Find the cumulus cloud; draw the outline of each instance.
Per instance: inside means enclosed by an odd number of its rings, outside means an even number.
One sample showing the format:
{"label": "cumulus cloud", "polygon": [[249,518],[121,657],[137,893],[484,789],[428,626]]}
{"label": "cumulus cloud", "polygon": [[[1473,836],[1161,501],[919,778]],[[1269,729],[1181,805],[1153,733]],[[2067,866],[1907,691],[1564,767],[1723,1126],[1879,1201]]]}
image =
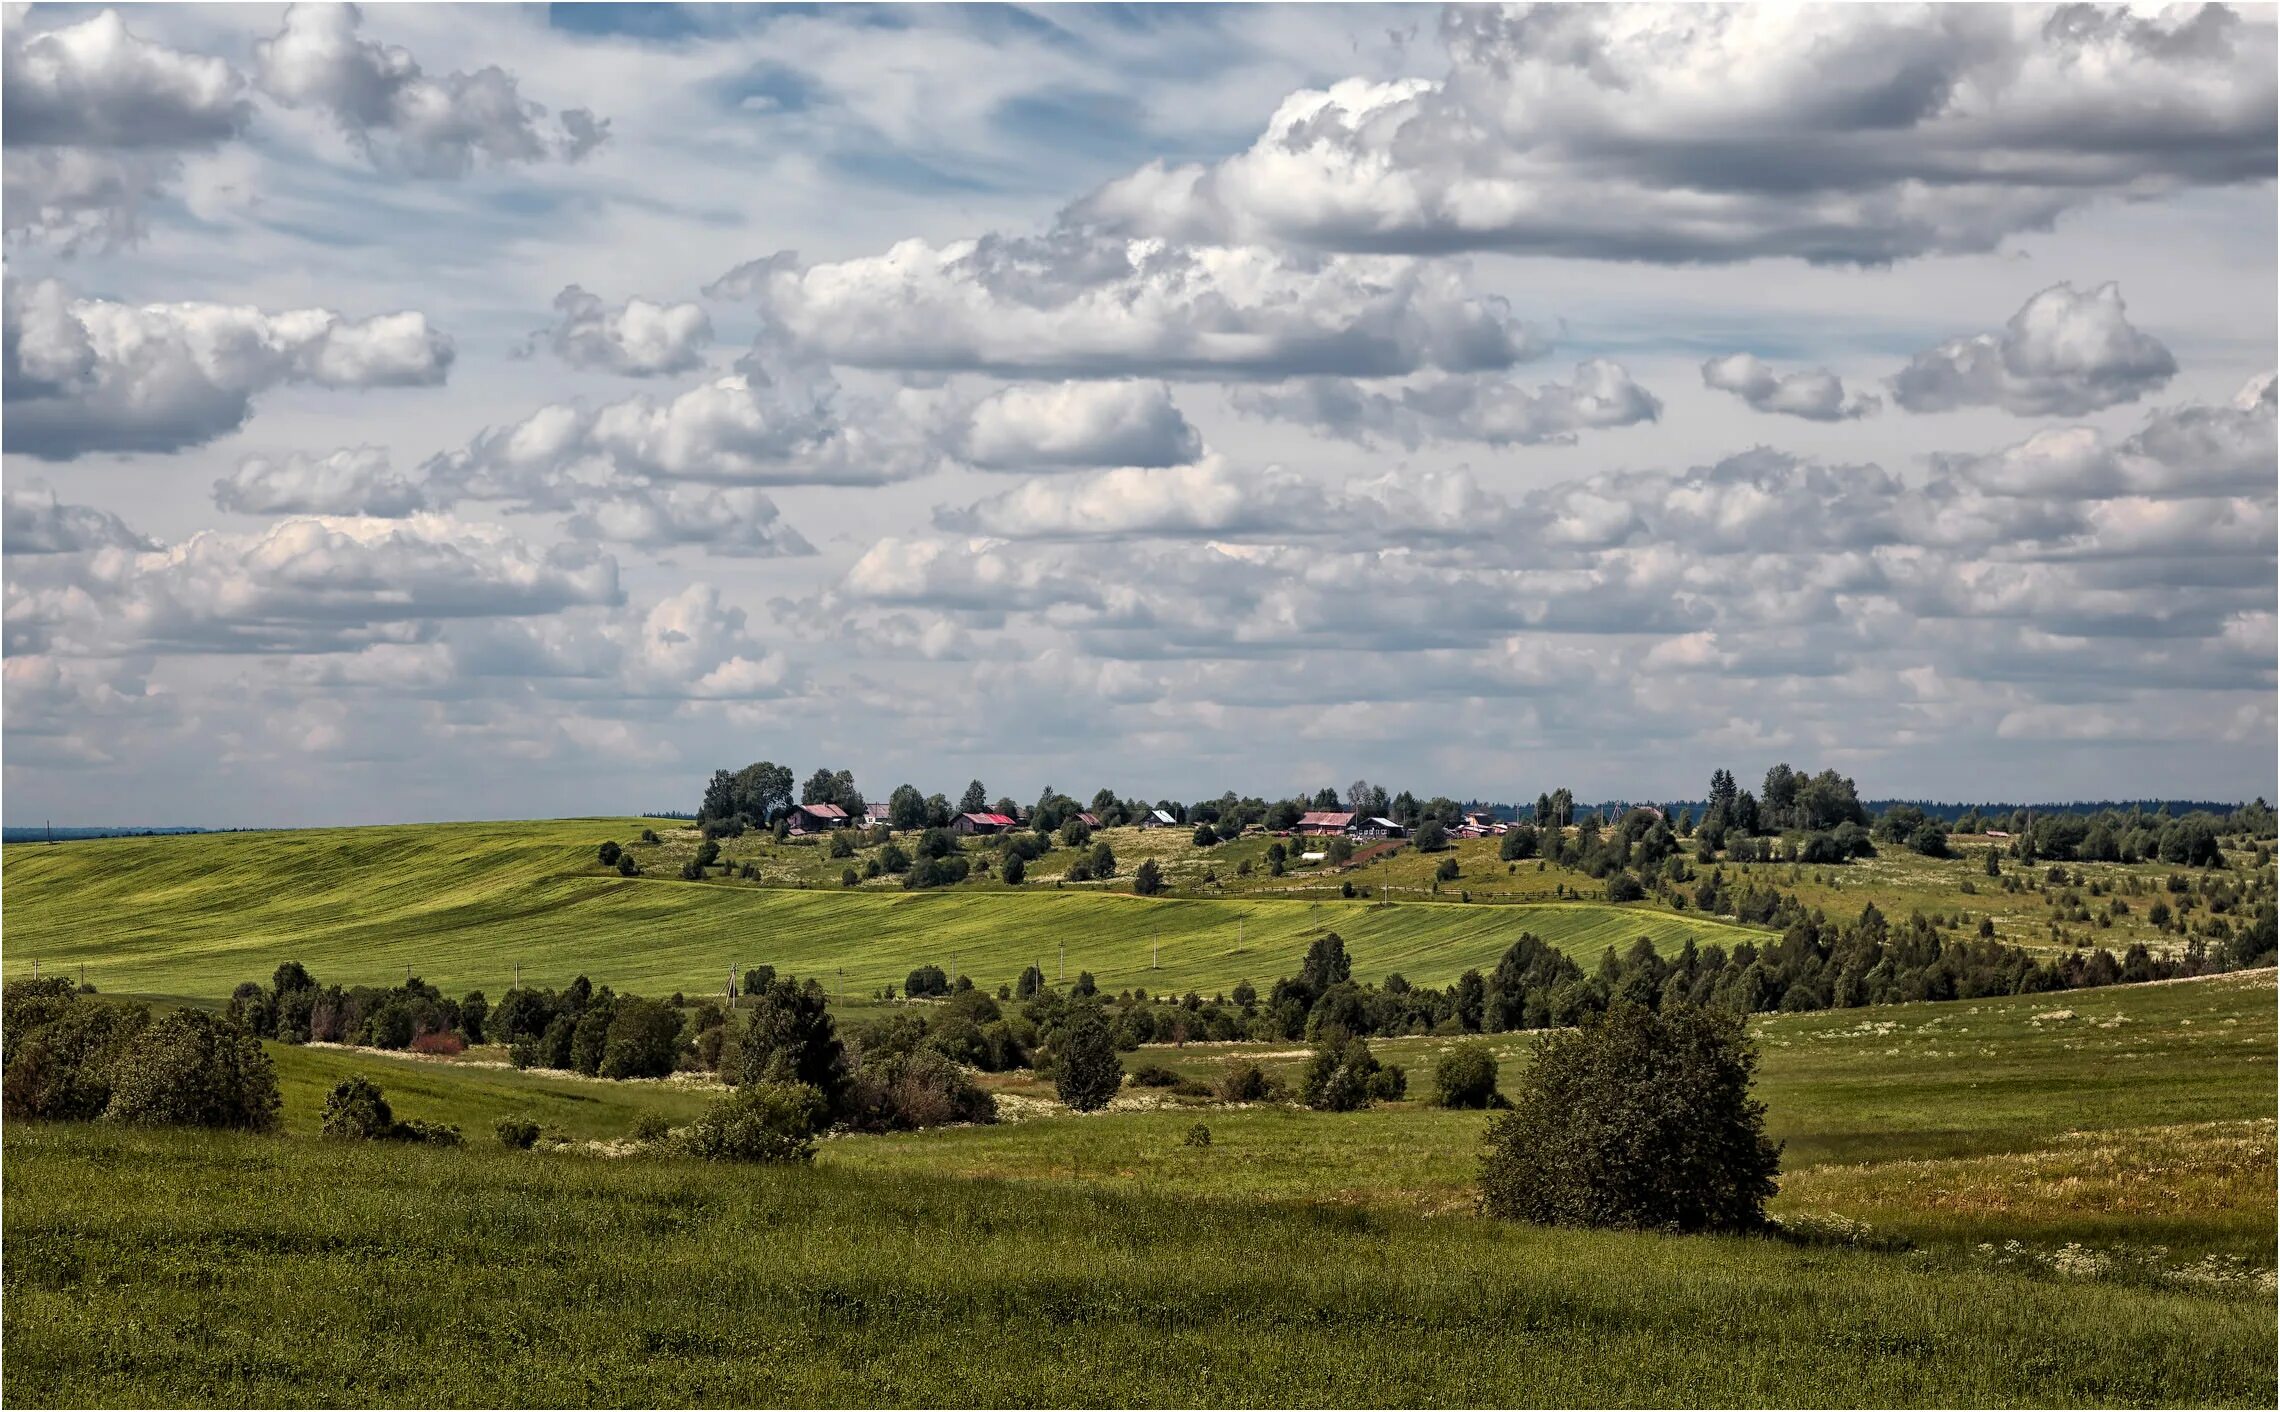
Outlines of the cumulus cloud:
{"label": "cumulus cloud", "polygon": [[425,468],[428,484],[444,497],[499,500],[557,509],[582,496],[610,492],[638,479],[751,486],[884,484],[925,474],[941,462],[925,416],[897,404],[842,406],[839,386],[825,368],[758,349],[733,373],[663,400],[637,397],[592,408],[552,403],[509,427],[487,429],[462,449],[432,459]]}
{"label": "cumulus cloud", "polygon": [[1895,402],[1911,412],[1938,412],[1973,406],[1993,406],[2021,416],[2078,415],[2134,400],[2165,385],[2177,370],[2172,354],[2160,341],[2129,324],[2118,284],[2108,283],[2083,292],[2063,282],[2033,295],[2000,331],[1951,340],[1919,354],[1890,382]]}
{"label": "cumulus cloud", "polygon": [[52,489],[41,487],[8,488],[4,496],[4,552],[9,555],[78,554],[103,549],[148,550],[156,546],[112,513],[89,506],[61,503]]}
{"label": "cumulus cloud", "polygon": [[1366,444],[1390,440],[1413,449],[1430,440],[1467,441],[1496,446],[1571,443],[1579,431],[1622,427],[1657,420],[1663,405],[1618,363],[1595,358],[1577,365],[1573,382],[1543,384],[1531,391],[1510,375],[1432,375],[1391,391],[1379,391],[1351,380],[1310,379],[1287,388],[1244,390],[1235,397],[1237,408],[1256,415],[1297,422]]}
{"label": "cumulus cloud", "polygon": [[262,515],[343,515],[401,518],[427,508],[425,495],[415,481],[391,470],[386,450],[374,447],[342,448],[318,457],[296,452],[279,458],[248,457],[231,476],[215,481],[212,500],[218,509]]}
{"label": "cumulus cloud", "polygon": [[407,50],[360,37],[361,11],[352,4],[296,4],[287,9],[280,31],[255,45],[255,82],[265,94],[286,107],[322,110],[373,160],[421,177],[458,177],[469,171],[479,157],[494,165],[548,160],[577,161],[606,139],[608,124],[585,109],[567,110],[550,123],[545,107],[521,98],[516,77],[497,67],[430,76]]}
{"label": "cumulus cloud", "polygon": [[426,513],[395,521],[350,516],[284,519],[251,536],[207,530],[177,544],[136,552],[98,551],[34,580],[10,573],[8,615],[10,650],[64,651],[67,655],[113,655],[141,651],[184,653],[328,652],[355,649],[375,641],[416,641],[446,619],[555,614],[580,605],[615,605],[621,601],[616,560],[584,544],[536,550],[502,528]]}
{"label": "cumulus cloud", "polygon": [[911,239],[878,256],[805,266],[779,255],[732,270],[708,291],[752,297],[775,329],[820,357],[854,366],[935,372],[982,371],[1009,377],[1274,379],[1312,375],[1384,377],[1433,368],[1459,372],[1500,369],[1542,352],[1543,343],[1497,298],[1474,293],[1452,265],[1395,258],[1323,256],[1257,247],[1185,246],[1061,229],[1037,238],[994,235],[937,246]]}
{"label": "cumulus cloud", "polygon": [[575,535],[661,551],[694,546],[714,555],[745,557],[796,557],[814,554],[814,548],[781,515],[773,500],[753,488],[679,485],[662,488],[642,486],[603,496],[572,517],[567,526]]}
{"label": "cumulus cloud", "polygon": [[713,334],[708,314],[696,303],[661,305],[635,297],[612,309],[577,285],[567,286],[554,300],[557,320],[544,336],[557,357],[574,367],[634,377],[652,377],[688,372],[700,366]]}
{"label": "cumulus cloud", "polygon": [[1947,476],[1998,496],[2090,499],[2129,496],[2165,498],[2252,493],[2271,488],[2279,460],[2273,375],[2267,373],[2251,380],[2229,405],[2186,404],[2152,412],[2138,431],[2117,441],[2090,427],[2047,428],[2012,446],[1982,454],[1952,454],[1934,457],[1934,465]]}
{"label": "cumulus cloud", "polygon": [[1168,388],[1159,382],[1064,382],[1050,385],[1019,384],[990,395],[973,407],[957,440],[957,455],[968,463],[987,470],[1026,471],[1057,467],[1169,467],[1193,462],[1202,452],[1202,438],[1174,403]]}
{"label": "cumulus cloud", "polygon": [[1816,421],[1844,421],[1870,415],[1879,410],[1881,400],[1870,394],[1848,393],[1840,377],[1824,368],[1782,374],[1750,353],[1740,352],[1706,360],[1701,368],[1704,386],[1733,394],[1758,411],[1788,415]]}
{"label": "cumulus cloud", "polygon": [[65,247],[119,243],[140,234],[144,206],[179,172],[181,154],[210,150],[240,133],[250,113],[241,76],[225,60],[170,48],[135,35],[116,11],[107,10],[74,24],[33,30],[21,9],[9,7],[0,49],[0,131],[4,131],[5,228],[9,237],[48,240]]}
{"label": "cumulus cloud", "polygon": [[1296,534],[1317,521],[1323,490],[1279,466],[1241,474],[1216,455],[1199,463],[1162,469],[1120,468],[1086,476],[1033,479],[963,509],[938,509],[936,526],[955,532],[1006,539],[1122,539],[1134,537],[1235,537],[1253,533]]}
{"label": "cumulus cloud", "polygon": [[22,284],[10,278],[5,287],[4,381],[10,450],[49,460],[67,460],[94,451],[166,452],[210,441],[243,425],[258,394],[279,384],[302,383],[339,388],[425,386],[443,383],[454,356],[453,342],[414,311],[353,320],[321,307],[269,313],[249,306],[195,303],[135,305],[74,296],[55,280]]}
{"label": "cumulus cloud", "polygon": [[2084,5],[1977,7],[1454,6],[1442,19],[1451,68],[1443,79],[1351,80],[1287,97],[1251,148],[1214,164],[1151,164],[1098,190],[1072,208],[1071,218],[1120,232],[1205,242],[1291,241],[1323,249],[1424,253],[1494,249],[1590,258],[1690,262],[1794,256],[1818,262],[1880,264],[1921,255],[1982,252],[2096,198],[2270,180],[2273,162],[2275,28],[2268,10],[2245,16],[2216,5],[2146,17]]}

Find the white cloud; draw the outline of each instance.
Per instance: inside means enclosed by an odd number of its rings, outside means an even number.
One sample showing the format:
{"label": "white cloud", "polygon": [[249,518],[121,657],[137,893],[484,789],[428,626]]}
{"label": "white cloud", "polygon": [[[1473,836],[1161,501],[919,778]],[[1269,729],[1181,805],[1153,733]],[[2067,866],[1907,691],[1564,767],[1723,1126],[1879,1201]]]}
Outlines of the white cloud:
{"label": "white cloud", "polygon": [[805,266],[780,256],[739,267],[710,287],[720,294],[753,295],[770,324],[805,348],[836,363],[886,369],[989,372],[1010,377],[1276,379],[1304,375],[1393,376],[1428,368],[1461,371],[1500,369],[1541,352],[1540,338],[1517,321],[1501,299],[1475,294],[1452,266],[1394,258],[1319,256],[1253,247],[1187,247],[1146,239],[1106,239],[1066,228],[1042,237],[989,236],[937,246],[911,239],[878,256]]}
{"label": "white cloud", "polygon": [[250,113],[241,76],[224,60],[167,47],[134,34],[116,11],[105,10],[77,23],[33,30],[19,6],[7,10],[0,82],[0,130],[4,130],[5,229],[10,238],[49,241],[68,249],[125,242],[140,233],[144,207],[179,172],[184,153],[208,151],[239,134]]}
{"label": "white cloud", "polygon": [[453,342],[417,312],[392,313],[357,321],[320,307],[268,313],[250,306],[195,303],[133,305],[74,296],[54,280],[21,285],[11,277],[5,287],[5,379],[9,450],[49,460],[68,460],[93,451],[168,452],[210,441],[243,425],[258,394],[280,384],[303,383],[342,388],[425,386],[443,383],[454,358]]}
{"label": "white cloud", "polygon": [[1882,404],[1874,395],[1847,392],[1840,377],[1824,368],[1782,374],[1750,353],[1740,352],[1706,360],[1701,367],[1704,386],[1733,394],[1758,411],[1788,415],[1815,421],[1844,421],[1874,414]]}
{"label": "white cloud", "polygon": [[215,482],[212,497],[217,508],[240,513],[268,515],[291,514],[342,515],[402,518],[428,507],[419,485],[390,469],[387,453],[379,447],[342,448],[318,457],[296,452],[279,458],[248,457],[232,475]]}
{"label": "white cloud", "polygon": [[2129,324],[2118,284],[2108,283],[2081,293],[2065,282],[2036,293],[1999,332],[1955,339],[1919,354],[1891,382],[1894,401],[1911,412],[1937,412],[1972,406],[1994,406],[2018,415],[2077,415],[2134,400],[2163,386],[2176,372],[2175,359],[2160,341]]}
{"label": "white cloud", "polygon": [[2045,429],[2014,445],[1988,454],[1935,456],[1934,464],[1946,475],[1998,496],[2089,499],[2123,496],[2171,497],[2270,491],[2280,457],[2272,378],[2268,373],[2251,380],[2231,405],[2186,404],[2150,413],[2141,429],[2117,443],[2090,426]]}
{"label": "white cloud", "polygon": [[1452,64],[1444,80],[1352,81],[1288,96],[1252,148],[1214,164],[1150,164],[1080,201],[1072,217],[1113,230],[1198,241],[1291,241],[1326,249],[1428,253],[1496,249],[1587,258],[1695,262],[1791,255],[1818,262],[1876,264],[1928,254],[1983,252],[2097,198],[2270,180],[2276,44],[2269,11],[2240,15],[2216,6],[2149,18],[2085,7],[1719,6],[1454,7],[1441,22]]}
{"label": "white cloud", "polygon": [[550,508],[628,488],[636,479],[734,486],[880,485],[925,474],[941,461],[925,416],[896,404],[842,406],[839,386],[826,369],[758,352],[743,360],[742,371],[689,389],[662,401],[640,396],[594,408],[549,404],[509,427],[488,429],[462,449],[431,459],[425,470],[433,493],[448,498],[492,499]]}
{"label": "white cloud", "polygon": [[747,557],[796,557],[814,554],[814,548],[781,516],[777,505],[755,488],[678,485],[666,488],[638,487],[601,497],[572,517],[568,527],[574,535],[658,551],[694,546],[716,555]]}
{"label": "white cloud", "polygon": [[613,309],[574,284],[562,290],[553,303],[559,317],[545,336],[555,355],[573,367],[636,377],[649,377],[684,373],[700,367],[713,333],[707,313],[696,303],[661,305],[635,297]]}
{"label": "white cloud", "polygon": [[495,165],[552,159],[578,161],[607,137],[607,124],[585,109],[570,109],[550,124],[544,107],[521,98],[515,77],[496,66],[430,77],[407,50],[360,37],[361,13],[355,5],[298,4],[288,7],[280,31],[255,46],[255,82],[267,96],[290,108],[313,108],[327,113],[373,160],[419,177],[457,177],[471,170],[478,156]]}
{"label": "white cloud", "polygon": [[1202,438],[1174,403],[1168,388],[1160,383],[1121,382],[1012,385],[984,399],[973,408],[957,443],[957,455],[971,465],[995,471],[1026,471],[1060,467],[1167,467],[1192,463],[1202,452]]}
{"label": "white cloud", "polygon": [[4,551],[10,555],[77,554],[104,548],[147,550],[154,547],[150,541],[127,526],[118,516],[90,506],[61,503],[53,490],[45,487],[10,487],[4,494]]}
{"label": "white cloud", "polygon": [[1622,427],[1658,420],[1663,404],[1614,361],[1593,358],[1577,365],[1572,383],[1547,383],[1530,390],[1511,374],[1428,375],[1388,393],[1351,380],[1313,378],[1288,388],[1246,389],[1236,394],[1237,407],[1252,414],[1300,423],[1366,444],[1389,440],[1413,449],[1429,441],[1464,441],[1496,446],[1573,443],[1579,431]]}

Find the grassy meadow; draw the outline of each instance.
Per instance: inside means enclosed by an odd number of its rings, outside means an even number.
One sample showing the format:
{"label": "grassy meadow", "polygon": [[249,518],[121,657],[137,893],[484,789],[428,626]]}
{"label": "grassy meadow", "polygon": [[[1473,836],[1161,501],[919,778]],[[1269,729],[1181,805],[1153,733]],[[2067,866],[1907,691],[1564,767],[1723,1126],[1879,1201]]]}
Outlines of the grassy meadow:
{"label": "grassy meadow", "polygon": [[[411,971],[455,994],[480,987],[496,998],[520,972],[530,983],[561,986],[578,974],[637,993],[718,993],[731,969],[766,962],[860,998],[931,962],[996,986],[1035,961],[1051,976],[1091,971],[1104,987],[1219,993],[1246,979],[1263,988],[1291,968],[1312,938],[1333,929],[1345,939],[1359,976],[1401,972],[1417,983],[1445,985],[1469,967],[1489,967],[1523,930],[1588,958],[1646,935],[1662,948],[1767,936],[1717,919],[1647,907],[1549,901],[1520,906],[1231,897],[1140,898],[1090,887],[957,888],[931,892],[681,881],[672,855],[689,841],[638,848],[647,875],[622,879],[593,860],[600,840],[637,838],[642,821],[594,819],[501,824],[454,824],[98,840],[0,850],[8,905],[8,975],[28,974],[30,963],[91,980],[103,991],[212,1000],[292,959],[305,962],[326,982],[388,984]],[[1160,838],[1171,831],[1116,830],[1114,840]],[[822,857],[821,846],[801,842],[783,849]]]}
{"label": "grassy meadow", "polygon": [[[2268,971],[2102,990],[1752,1017],[1770,1133],[1785,1144],[1776,1238],[1676,1237],[1514,1228],[1475,1213],[1476,1155],[1487,1115],[1427,1107],[1433,1066],[1458,1040],[1420,1035],[1373,1045],[1410,1072],[1410,1100],[1339,1115],[1127,1088],[1106,1112],[1074,1116],[1029,1072],[979,1076],[1001,1101],[999,1125],[824,1139],[813,1166],[786,1170],[689,1163],[631,1141],[645,1119],[684,1124],[719,1092],[691,1079],[617,1082],[510,1068],[495,1045],[448,1059],[274,1043],[285,1132],[266,1137],[14,1121],[4,1131],[4,1359],[12,1404],[1586,1405],[2271,1405],[2275,1399],[2275,973]],[[1357,975],[1444,984],[1529,929],[1591,963],[1605,946],[1764,937],[1699,915],[1521,891],[1559,871],[1485,866],[1473,901],[1318,901],[1190,878],[1167,900],[1043,881],[927,892],[676,878],[681,830],[639,850],[649,877],[604,874],[592,846],[638,836],[640,820],[562,821],[107,840],[5,849],[9,976],[86,968],[103,992],[210,1004],[292,958],[328,981],[389,983],[410,967],[451,991],[589,976],[623,990],[711,992],[731,965],[765,961],[864,994],[929,961],[996,983],[1033,961],[1156,992],[1266,985],[1326,929],[1346,937]],[[1966,865],[1902,856],[1851,869],[1751,870],[1844,910],[1933,908]],[[349,1073],[378,1081],[399,1117],[459,1125],[461,1149],[334,1143],[315,1136],[324,1093]],[[1294,1081],[1307,1054],[1287,1044],[1150,1045],[1124,1059],[1209,1081],[1237,1056]],[[489,1135],[502,1116],[532,1116],[563,1144],[511,1153]],[[1348,874],[1398,888],[1420,857],[1405,851]],[[1535,1039],[1487,1036],[1511,1089]],[[1182,836],[1119,830],[1149,847],[1197,853]],[[823,850],[740,839],[805,867]]]}

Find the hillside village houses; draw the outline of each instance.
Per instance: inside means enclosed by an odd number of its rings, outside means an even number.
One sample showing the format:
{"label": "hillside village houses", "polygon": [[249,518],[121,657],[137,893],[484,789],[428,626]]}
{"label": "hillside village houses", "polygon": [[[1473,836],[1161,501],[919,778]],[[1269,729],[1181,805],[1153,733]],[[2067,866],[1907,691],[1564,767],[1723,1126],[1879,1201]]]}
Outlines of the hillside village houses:
{"label": "hillside village houses", "polygon": [[1007,815],[991,812],[966,812],[958,815],[953,819],[950,826],[953,832],[960,835],[993,835],[1018,827],[1018,820]]}
{"label": "hillside village houses", "polygon": [[787,814],[789,834],[795,835],[822,832],[847,826],[850,822],[846,811],[834,803],[799,804]]}

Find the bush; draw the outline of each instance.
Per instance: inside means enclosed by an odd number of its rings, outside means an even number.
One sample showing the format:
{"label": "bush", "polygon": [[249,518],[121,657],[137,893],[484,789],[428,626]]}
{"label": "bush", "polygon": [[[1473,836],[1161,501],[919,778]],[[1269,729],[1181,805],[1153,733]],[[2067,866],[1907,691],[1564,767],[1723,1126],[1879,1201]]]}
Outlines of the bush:
{"label": "bush", "polygon": [[1367,1107],[1373,1099],[1393,1099],[1401,1097],[1406,1087],[1405,1073],[1397,1066],[1382,1066],[1361,1037],[1341,1038],[1333,1036],[1315,1049],[1302,1090],[1307,1105],[1320,1111],[1352,1111]]}
{"label": "bush", "polygon": [[452,1147],[462,1146],[463,1141],[461,1132],[455,1125],[431,1123],[420,1120],[411,1120],[396,1124],[390,1136],[392,1140]]}
{"label": "bush", "polygon": [[827,1121],[830,1105],[817,1089],[801,1083],[751,1083],[712,1105],[676,1137],[675,1144],[681,1153],[707,1161],[783,1162],[806,1161],[813,1157],[813,1140]]}
{"label": "bush", "polygon": [[597,849],[598,862],[605,867],[615,867],[622,853],[620,846],[614,841],[605,841]]}
{"label": "bush", "polygon": [[1168,1068],[1152,1064],[1140,1067],[1127,1076],[1127,1082],[1134,1086],[1143,1087],[1170,1088],[1180,1083],[1180,1076]]}
{"label": "bush", "polygon": [[907,975],[904,985],[904,994],[910,998],[931,998],[949,995],[951,989],[949,976],[938,966],[929,964],[918,967]]}
{"label": "bush", "polygon": [[850,1081],[850,1114],[855,1125],[874,1131],[915,1130],[957,1123],[995,1123],[998,1114],[994,1097],[974,1083],[963,1067],[932,1046],[886,1055],[874,1062],[867,1056]]}
{"label": "bush", "polygon": [[1054,1047],[1056,1093],[1064,1104],[1078,1112],[1096,1111],[1109,1103],[1121,1085],[1122,1071],[1108,1024],[1097,1009],[1088,1005]]}
{"label": "bush", "polygon": [[642,870],[632,854],[628,852],[620,855],[617,862],[617,869],[622,877],[636,877],[641,875]]}
{"label": "bush", "polygon": [[450,1057],[464,1053],[467,1044],[458,1036],[447,1032],[435,1032],[416,1036],[408,1047],[411,1052],[424,1055]]}
{"label": "bush", "polygon": [[670,1121],[658,1113],[645,1113],[636,1122],[631,1135],[637,1140],[647,1143],[661,1142],[670,1136]]}
{"label": "bush", "polygon": [[1001,870],[1003,881],[1010,885],[1019,885],[1024,881],[1026,874],[1026,863],[1023,857],[1018,854],[1011,854],[1006,859]]}
{"label": "bush", "polygon": [[1460,875],[1460,864],[1453,854],[1440,860],[1435,871],[1435,880],[1445,882],[1457,880]]}
{"label": "bush", "polygon": [[1619,1000],[1604,1015],[1586,1019],[1580,1029],[1551,1035],[1539,1046],[1513,1110],[1490,1125],[1482,1177],[1486,1210],[1492,1215],[1547,1224],[1705,1231],[1752,1230],[1764,1225],[1764,1204],[1775,1192],[1780,1148],[1764,1136],[1764,1106],[1749,1096],[1756,1058],[1739,1016],[1680,1004],[1657,1011]]}
{"label": "bush", "polygon": [[384,1140],[392,1134],[395,1124],[391,1109],[378,1086],[360,1074],[338,1082],[328,1095],[322,1109],[322,1135],[327,1138],[350,1140]]}
{"label": "bush", "polygon": [[501,1116],[493,1125],[494,1135],[503,1147],[516,1150],[528,1150],[536,1143],[541,1131],[540,1125],[535,1119],[518,1115]]}
{"label": "bush", "polygon": [[1265,1101],[1276,1097],[1276,1084],[1259,1063],[1231,1058],[1216,1087],[1217,1096],[1224,1101],[1242,1103]]}
{"label": "bush", "polygon": [[74,1000],[59,989],[52,1003],[42,997],[19,995],[34,983],[16,981],[7,988],[10,1024],[4,1080],[0,1080],[0,1105],[7,1118],[81,1120],[99,1117],[111,1100],[113,1068],[129,1042],[149,1023],[149,1012],[143,1006],[107,1005]]}
{"label": "bush", "polygon": [[1160,867],[1154,858],[1147,858],[1139,864],[1134,875],[1133,888],[1135,893],[1144,896],[1158,895],[1166,890]]}
{"label": "bush", "polygon": [[201,1011],[179,1010],[158,1017],[127,1042],[111,1070],[111,1094],[104,1116],[118,1121],[267,1131],[276,1128],[281,1103],[274,1067],[256,1038],[241,1027]]}
{"label": "bush", "polygon": [[1212,1135],[1208,1125],[1198,1121],[1188,1129],[1182,1140],[1182,1145],[1188,1147],[1209,1147],[1212,1142]]}
{"label": "bush", "polygon": [[680,1056],[682,1020],[678,1010],[663,1002],[635,997],[621,998],[609,1014],[598,1062],[599,1076],[610,1079],[661,1078],[672,1073]]}
{"label": "bush", "polygon": [[1439,1062],[1435,1069],[1433,1104],[1441,1108],[1482,1109],[1500,1106],[1502,1102],[1497,1086],[1499,1065],[1489,1045],[1475,1042],[1459,1045]]}

